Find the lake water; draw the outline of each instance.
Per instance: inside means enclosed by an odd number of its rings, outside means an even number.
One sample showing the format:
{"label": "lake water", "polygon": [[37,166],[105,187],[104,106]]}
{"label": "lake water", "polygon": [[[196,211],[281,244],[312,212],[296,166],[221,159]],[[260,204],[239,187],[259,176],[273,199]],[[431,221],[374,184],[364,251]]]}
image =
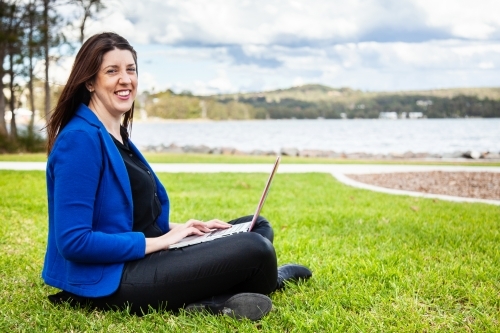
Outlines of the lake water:
{"label": "lake water", "polygon": [[460,151],[474,150],[482,152],[500,152],[500,118],[493,119],[439,119],[393,120],[369,119],[355,120],[278,120],[187,122],[136,122],[133,127],[132,140],[138,146],[158,145],[162,144],[167,145],[174,143],[179,146],[194,145],[205,145],[211,147],[231,147],[244,151],[251,151],[256,149],[278,151],[282,148],[289,147],[304,149],[330,150],[348,153],[359,152],[375,154],[402,153],[407,151],[433,153],[439,154]]}

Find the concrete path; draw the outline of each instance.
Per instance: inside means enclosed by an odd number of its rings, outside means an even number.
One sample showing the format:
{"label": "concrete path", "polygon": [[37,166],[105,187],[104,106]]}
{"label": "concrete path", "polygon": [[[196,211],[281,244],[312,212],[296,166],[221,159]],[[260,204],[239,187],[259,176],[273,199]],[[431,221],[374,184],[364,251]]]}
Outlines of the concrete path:
{"label": "concrete path", "polygon": [[[338,180],[347,185],[374,191],[392,194],[431,198],[460,202],[478,202],[496,205],[500,205],[500,200],[492,200],[468,198],[451,196],[390,189],[358,182],[347,177],[346,174],[360,174],[406,172],[444,171],[451,172],[500,172],[500,167],[477,166],[402,165],[362,164],[281,164],[278,173],[307,173],[311,172],[330,173]],[[158,163],[152,163],[151,166],[155,172],[180,173],[217,173],[221,172],[252,173],[270,173],[273,164],[211,164],[207,163],[193,164],[174,163],[176,164]],[[0,162],[0,170],[45,170],[46,162]]]}

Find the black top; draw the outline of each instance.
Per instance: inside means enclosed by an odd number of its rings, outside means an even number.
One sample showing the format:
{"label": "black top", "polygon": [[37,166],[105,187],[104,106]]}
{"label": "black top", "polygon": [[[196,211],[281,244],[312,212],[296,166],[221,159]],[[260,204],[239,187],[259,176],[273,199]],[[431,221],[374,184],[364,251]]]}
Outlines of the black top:
{"label": "black top", "polygon": [[124,161],[128,173],[131,186],[133,205],[133,231],[139,231],[144,233],[146,237],[155,237],[159,236],[163,233],[156,224],[156,220],[161,213],[161,204],[158,198],[156,184],[151,170],[130,150],[128,142],[128,136],[125,128],[121,126],[120,133],[123,141],[123,145],[111,135]]}

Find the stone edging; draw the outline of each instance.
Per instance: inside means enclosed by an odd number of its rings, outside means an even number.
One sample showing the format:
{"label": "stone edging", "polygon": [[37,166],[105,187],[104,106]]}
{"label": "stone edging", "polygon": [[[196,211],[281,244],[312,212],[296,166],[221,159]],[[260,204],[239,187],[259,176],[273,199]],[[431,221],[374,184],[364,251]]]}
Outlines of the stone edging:
{"label": "stone edging", "polygon": [[348,177],[344,173],[333,172],[332,175],[339,181],[346,185],[358,188],[379,192],[396,195],[406,195],[416,197],[430,198],[434,198],[448,201],[459,202],[484,203],[489,204],[496,205],[500,206],[500,201],[498,200],[485,199],[473,198],[461,197],[438,194],[427,193],[411,191],[392,189],[359,182]]}

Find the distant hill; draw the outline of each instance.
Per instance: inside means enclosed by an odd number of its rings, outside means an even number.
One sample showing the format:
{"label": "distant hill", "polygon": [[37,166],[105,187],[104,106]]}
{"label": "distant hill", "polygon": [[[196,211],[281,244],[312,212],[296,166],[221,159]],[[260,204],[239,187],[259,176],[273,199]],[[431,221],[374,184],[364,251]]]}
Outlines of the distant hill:
{"label": "distant hill", "polygon": [[316,84],[309,84],[283,89],[259,92],[224,94],[209,96],[195,96],[188,92],[177,94],[169,90],[168,91],[142,95],[140,103],[150,116],[165,118],[182,119],[202,118],[218,120],[227,119],[301,119],[378,118],[382,117],[397,118],[429,118],[500,117],[500,88],[462,88],[388,92],[374,92],[357,90],[346,87],[337,88]]}
{"label": "distant hill", "polygon": [[306,84],[306,85],[291,87],[292,88],[249,93],[242,93],[215,95],[212,97],[225,98],[235,98],[241,97],[245,98],[260,97],[266,97],[270,100],[288,98],[306,101],[318,101],[322,100],[335,101],[350,101],[365,98],[396,95],[399,96],[423,96],[447,98],[452,98],[461,95],[475,97],[482,99],[488,98],[494,100],[500,100],[500,87],[470,88],[456,88],[423,90],[401,91],[378,91],[364,91],[352,89],[348,87],[334,88],[325,85],[315,84]]}
{"label": "distant hill", "polygon": [[462,88],[389,92],[370,92],[352,89],[347,87],[335,88],[317,84],[309,84],[301,86],[262,92],[231,94],[212,96],[220,102],[229,101],[236,101],[250,105],[257,109],[265,110],[266,118],[280,119],[285,118],[377,118],[388,114],[392,117],[404,118],[409,116],[429,118],[484,117],[500,117],[500,88]]}

